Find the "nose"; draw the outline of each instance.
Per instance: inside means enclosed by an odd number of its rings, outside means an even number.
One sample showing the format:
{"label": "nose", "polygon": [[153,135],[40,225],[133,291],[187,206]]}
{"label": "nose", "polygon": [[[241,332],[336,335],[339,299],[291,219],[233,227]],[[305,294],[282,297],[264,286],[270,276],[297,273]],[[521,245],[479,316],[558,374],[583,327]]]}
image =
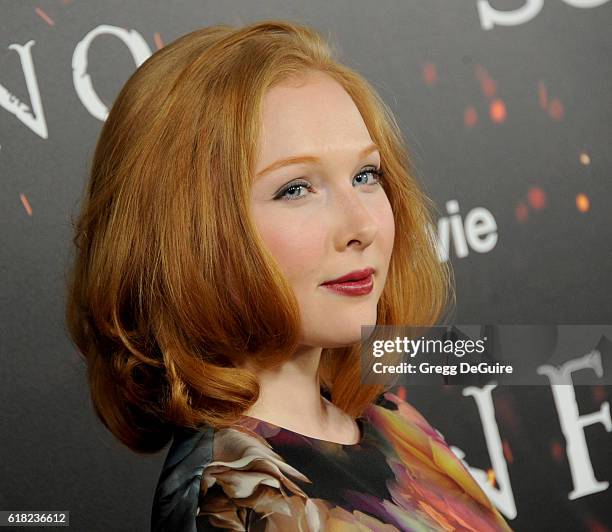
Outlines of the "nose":
{"label": "nose", "polygon": [[333,206],[333,213],[332,217],[337,220],[335,224],[336,230],[334,236],[334,245],[337,251],[342,251],[347,247],[351,246],[358,249],[365,249],[372,243],[378,232],[378,225],[371,212],[372,206],[369,205],[367,200],[369,196],[352,187],[347,191],[338,191],[337,196],[337,200]]}

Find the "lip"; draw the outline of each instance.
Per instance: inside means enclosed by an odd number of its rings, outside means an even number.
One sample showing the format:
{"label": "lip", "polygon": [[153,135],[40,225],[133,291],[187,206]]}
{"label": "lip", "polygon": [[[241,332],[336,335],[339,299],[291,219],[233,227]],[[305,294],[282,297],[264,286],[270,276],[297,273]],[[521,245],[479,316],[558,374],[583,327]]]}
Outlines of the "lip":
{"label": "lip", "polygon": [[373,273],[376,271],[372,268],[367,268],[362,270],[356,270],[333,280],[325,282],[321,286],[342,295],[355,296],[367,295],[373,290]]}
{"label": "lip", "polygon": [[321,283],[325,286],[332,284],[336,284],[343,283],[351,281],[361,281],[365,280],[369,277],[375,272],[375,269],[371,267],[366,268],[352,271],[340,277]]}

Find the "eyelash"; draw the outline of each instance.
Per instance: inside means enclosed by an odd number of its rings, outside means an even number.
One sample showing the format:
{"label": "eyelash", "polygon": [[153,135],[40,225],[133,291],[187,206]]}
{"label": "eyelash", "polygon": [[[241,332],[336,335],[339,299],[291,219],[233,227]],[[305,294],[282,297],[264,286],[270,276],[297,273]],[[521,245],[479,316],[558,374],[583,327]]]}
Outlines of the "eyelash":
{"label": "eyelash", "polygon": [[[290,190],[302,187],[309,191],[312,190],[312,185],[306,181],[301,180],[288,185],[282,189],[274,196],[274,200],[296,201],[306,196],[300,196],[292,198],[286,197],[288,199],[285,199],[285,194]],[[382,169],[373,167],[371,168],[366,168],[354,177],[357,177],[361,175],[370,173],[376,176],[376,182],[368,184],[371,186],[382,185],[384,173]]]}

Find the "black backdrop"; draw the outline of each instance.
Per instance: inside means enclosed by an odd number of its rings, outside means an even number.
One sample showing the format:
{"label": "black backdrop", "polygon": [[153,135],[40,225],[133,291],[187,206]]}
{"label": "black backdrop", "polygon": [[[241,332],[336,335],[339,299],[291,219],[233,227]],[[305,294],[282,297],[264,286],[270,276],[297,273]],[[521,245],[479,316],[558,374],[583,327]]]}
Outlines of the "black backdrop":
{"label": "black backdrop", "polygon": [[[452,260],[458,287],[457,323],[555,324],[611,324],[612,218],[610,211],[611,175],[612,3],[602,0],[439,0],[366,2],[361,0],[178,2],[44,0],[0,3],[0,171],[2,231],[1,354],[0,509],[70,510],[72,527],[77,530],[148,530],[153,490],[165,455],[135,456],[113,439],[92,414],[82,364],[68,341],[63,325],[64,271],[71,235],[69,217],[75,212],[87,177],[87,168],[106,111],[128,76],[152,51],[198,27],[219,23],[242,24],[266,18],[286,18],[312,25],[336,42],[345,61],[371,81],[394,111],[409,144],[421,181],[440,209],[441,260]],[[498,387],[490,392],[495,416],[487,416],[467,389],[423,387],[400,390],[460,451],[515,530],[612,530],[610,387],[594,385],[566,388],[556,405],[552,386]],[[592,417],[581,430],[568,413],[573,409]],[[584,436],[582,448],[568,446],[568,434],[577,442]],[[486,225],[486,234],[476,235],[475,221]],[[509,474],[500,490],[504,466]],[[583,492],[570,496],[578,482]],[[489,484],[493,470],[498,485]]]}

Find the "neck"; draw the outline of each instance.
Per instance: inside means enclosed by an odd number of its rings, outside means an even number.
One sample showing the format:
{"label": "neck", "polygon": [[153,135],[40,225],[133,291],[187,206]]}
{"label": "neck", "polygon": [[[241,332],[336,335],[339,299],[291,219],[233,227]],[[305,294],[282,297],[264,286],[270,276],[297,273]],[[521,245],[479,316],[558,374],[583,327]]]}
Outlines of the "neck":
{"label": "neck", "polygon": [[322,348],[302,346],[293,356],[278,368],[261,370],[257,370],[257,375],[260,386],[260,394],[256,402],[246,411],[245,415],[272,422],[280,426],[294,426],[299,423],[300,427],[322,427],[328,424],[330,403],[321,396],[319,375],[318,371]]}

